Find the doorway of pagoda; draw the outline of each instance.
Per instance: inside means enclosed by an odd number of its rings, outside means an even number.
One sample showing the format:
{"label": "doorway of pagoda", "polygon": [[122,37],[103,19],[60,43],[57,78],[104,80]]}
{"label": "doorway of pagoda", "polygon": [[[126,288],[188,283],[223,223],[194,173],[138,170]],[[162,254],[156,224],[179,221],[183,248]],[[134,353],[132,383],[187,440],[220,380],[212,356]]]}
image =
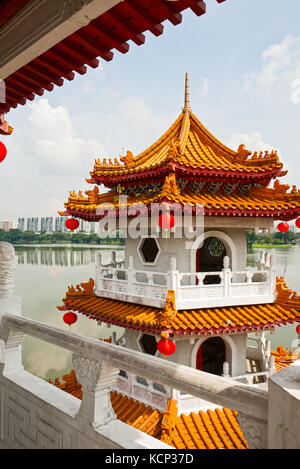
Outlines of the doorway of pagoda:
{"label": "doorway of pagoda", "polygon": [[225,342],[219,337],[212,337],[203,342],[200,346],[197,352],[196,361],[196,369],[210,373],[218,375],[222,375],[223,371],[223,364],[226,360],[226,351]]}
{"label": "doorway of pagoda", "polygon": [[[218,238],[212,236],[205,239],[203,243],[202,247],[198,248],[196,255],[196,272],[215,272],[222,271],[223,267],[223,260],[226,255],[226,250],[225,246],[222,241]],[[206,275],[203,280],[203,284],[218,284],[222,281],[219,275]]]}

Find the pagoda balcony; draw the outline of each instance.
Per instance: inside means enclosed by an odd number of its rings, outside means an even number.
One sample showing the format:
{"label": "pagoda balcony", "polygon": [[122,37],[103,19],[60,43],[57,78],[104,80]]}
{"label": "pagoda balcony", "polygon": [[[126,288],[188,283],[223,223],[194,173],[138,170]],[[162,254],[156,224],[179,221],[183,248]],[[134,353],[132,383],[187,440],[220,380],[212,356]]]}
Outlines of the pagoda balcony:
{"label": "pagoda balcony", "polygon": [[257,270],[233,271],[229,268],[229,260],[227,255],[224,259],[224,267],[221,271],[211,272],[181,273],[176,268],[176,259],[171,257],[169,270],[165,272],[144,271],[135,269],[132,256],[130,256],[128,267],[112,267],[112,264],[102,265],[96,262],[95,285],[95,294],[102,297],[151,306],[159,308],[164,308],[169,289],[175,291],[176,306],[178,310],[202,308],[233,306],[252,304],[273,303],[276,299],[276,275],[271,256],[266,255],[264,262],[260,262]]}

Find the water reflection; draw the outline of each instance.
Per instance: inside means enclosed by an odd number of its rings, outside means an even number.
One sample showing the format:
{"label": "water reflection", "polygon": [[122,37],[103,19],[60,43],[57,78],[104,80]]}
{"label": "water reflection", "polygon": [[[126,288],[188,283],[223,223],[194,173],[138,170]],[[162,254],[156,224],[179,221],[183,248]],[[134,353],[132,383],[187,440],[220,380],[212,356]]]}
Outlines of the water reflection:
{"label": "water reflection", "polygon": [[[29,265],[61,266],[67,267],[71,267],[92,264],[90,263],[95,263],[95,257],[97,252],[102,251],[100,248],[70,248],[66,248],[29,248],[25,249],[20,248],[16,248],[16,253],[18,261],[18,264]],[[124,251],[117,246],[111,250],[115,250]],[[111,249],[105,251],[104,252],[109,255]]]}

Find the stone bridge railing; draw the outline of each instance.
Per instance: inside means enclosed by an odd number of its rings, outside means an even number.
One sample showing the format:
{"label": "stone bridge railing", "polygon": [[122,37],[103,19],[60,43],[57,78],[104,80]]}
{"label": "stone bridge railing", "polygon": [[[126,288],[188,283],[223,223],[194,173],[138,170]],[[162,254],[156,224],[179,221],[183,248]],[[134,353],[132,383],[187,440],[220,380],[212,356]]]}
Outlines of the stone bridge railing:
{"label": "stone bridge railing", "polygon": [[[1,367],[0,384],[4,412],[1,420],[2,424],[1,432],[2,444],[12,447],[79,447],[78,442],[85,447],[115,447],[137,448],[137,437],[132,436],[134,429],[117,420],[111,405],[110,392],[115,386],[120,369],[161,384],[239,412],[239,419],[246,438],[253,447],[267,447],[267,439],[268,397],[265,391],[241,384],[229,379],[213,375],[139,352],[96,340],[29,319],[12,315],[3,315],[1,322],[0,337],[3,342],[3,354]],[[24,371],[21,361],[21,347],[24,335],[28,335],[69,350],[73,352],[73,365],[78,381],[82,384],[83,397],[81,402],[50,384]],[[159,448],[159,442],[152,437],[152,444],[147,440],[148,447]],[[255,435],[251,433],[255,428]]]}

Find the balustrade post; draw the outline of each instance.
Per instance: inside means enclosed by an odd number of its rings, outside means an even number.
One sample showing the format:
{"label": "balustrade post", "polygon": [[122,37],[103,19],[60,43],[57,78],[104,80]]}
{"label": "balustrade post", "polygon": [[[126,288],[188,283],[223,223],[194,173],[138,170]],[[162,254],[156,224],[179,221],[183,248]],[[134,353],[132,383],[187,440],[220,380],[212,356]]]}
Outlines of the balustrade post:
{"label": "balustrade post", "polygon": [[[16,266],[16,260],[15,251],[12,245],[6,242],[0,242],[0,322],[1,324],[1,319],[4,314],[10,314],[21,315],[21,302],[19,297],[13,296],[14,284],[14,274]],[[11,353],[13,349],[12,343],[13,339],[11,334],[10,341],[5,347],[4,341],[0,339],[0,363],[4,363],[6,359],[13,362],[9,357],[11,357]],[[19,359],[15,358],[15,363],[17,363]]]}
{"label": "balustrade post", "polygon": [[227,256],[225,256],[223,260],[223,280],[224,284],[223,288],[224,290],[224,297],[227,298],[230,296],[231,278],[231,274],[229,261],[229,257]]}
{"label": "balustrade post", "polygon": [[97,253],[96,255],[95,270],[95,292],[96,294],[98,290],[102,290],[103,283],[102,276],[102,260],[101,253]]}
{"label": "balustrade post", "polygon": [[175,257],[171,257],[169,261],[169,269],[167,273],[167,287],[168,291],[173,290],[175,294],[175,303],[178,298],[178,290],[180,286],[179,283],[179,273],[177,269],[176,271],[176,259]]}
{"label": "balustrade post", "polygon": [[229,370],[229,363],[225,361],[223,364],[223,372],[222,376],[225,378],[229,378],[230,377]]}
{"label": "balustrade post", "polygon": [[265,253],[262,249],[260,252],[260,258],[258,264],[258,270],[264,270],[265,266],[264,264],[265,262]]}
{"label": "balustrade post", "polygon": [[[22,362],[22,345],[24,337],[24,333],[19,331],[12,330],[5,332],[4,344],[2,348],[2,360],[0,355],[0,364],[3,363],[3,374],[11,372],[19,371],[24,369]],[[1,347],[0,350],[1,353]]]}
{"label": "balustrade post", "polygon": [[78,382],[81,384],[83,393],[81,405],[76,418],[85,425],[90,425],[94,428],[107,424],[117,418],[112,407],[110,395],[111,390],[116,386],[119,369],[113,367],[105,362],[100,362],[86,358],[78,354],[73,354],[73,365]]}
{"label": "balustrade post", "polygon": [[134,258],[131,254],[129,257],[129,259],[127,271],[127,294],[129,295],[133,295],[134,293],[135,272],[134,265]]}
{"label": "balustrade post", "polygon": [[270,292],[271,294],[275,294],[276,290],[276,268],[274,264],[274,257],[272,254],[269,259],[269,277],[268,281],[269,281]]}

